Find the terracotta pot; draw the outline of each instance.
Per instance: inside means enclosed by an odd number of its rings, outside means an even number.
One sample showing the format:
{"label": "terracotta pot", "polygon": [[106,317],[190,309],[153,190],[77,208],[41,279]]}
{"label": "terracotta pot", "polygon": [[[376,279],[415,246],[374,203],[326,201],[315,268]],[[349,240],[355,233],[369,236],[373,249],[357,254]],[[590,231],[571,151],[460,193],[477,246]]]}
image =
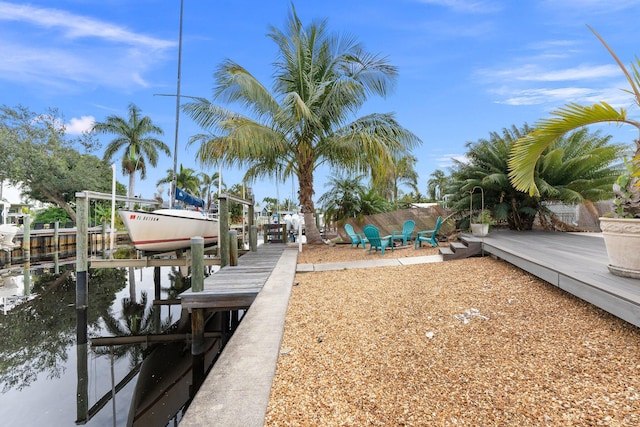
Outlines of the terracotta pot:
{"label": "terracotta pot", "polygon": [[602,231],[610,263],[608,267],[611,273],[620,276],[640,279],[640,219],[600,218],[600,227]]}

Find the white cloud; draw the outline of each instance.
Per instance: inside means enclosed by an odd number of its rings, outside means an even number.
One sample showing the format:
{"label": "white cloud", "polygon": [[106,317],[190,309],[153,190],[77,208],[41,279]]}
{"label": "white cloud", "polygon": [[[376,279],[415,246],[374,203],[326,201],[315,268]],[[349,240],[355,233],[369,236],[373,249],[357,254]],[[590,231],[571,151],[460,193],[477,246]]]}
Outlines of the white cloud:
{"label": "white cloud", "polygon": [[66,133],[69,135],[80,135],[91,130],[95,122],[95,118],[92,116],[82,116],[79,118],[72,118],[65,126]]}
{"label": "white cloud", "polygon": [[125,44],[143,46],[148,49],[165,49],[175,45],[175,42],[158,39],[133,32],[122,27],[110,23],[52,8],[39,8],[31,6],[0,1],[0,20],[28,23],[39,27],[60,29],[69,38],[93,37]]}
{"label": "white cloud", "polygon": [[549,70],[539,64],[527,64],[511,68],[497,69],[482,69],[477,72],[478,75],[489,80],[496,81],[504,81],[505,79],[521,81],[548,82],[595,80],[621,76],[621,70],[615,65],[584,65],[562,69]]}
{"label": "white cloud", "polygon": [[599,13],[613,13],[640,5],[640,0],[619,0],[613,1],[591,0],[564,0],[560,1],[556,0],[546,0],[544,3],[547,7],[557,9],[562,9],[574,11],[587,11]]}
{"label": "white cloud", "polygon": [[[0,63],[0,79],[26,85],[70,93],[102,86],[124,88],[151,86],[144,76],[166,59],[175,42],[156,38],[134,32],[114,24],[53,8],[39,8],[32,6],[0,1],[0,20],[13,23],[5,27],[0,35],[0,42],[3,52],[3,59]],[[47,29],[45,31],[33,31],[35,27]],[[25,33],[28,37],[19,36]]]}
{"label": "white cloud", "polygon": [[457,12],[464,13],[492,13],[501,10],[501,8],[495,1],[477,0],[418,0],[421,3],[445,7]]}
{"label": "white cloud", "polygon": [[570,103],[589,104],[599,103],[604,101],[616,108],[624,107],[628,109],[630,99],[629,95],[619,89],[610,87],[604,88],[564,87],[557,88],[536,88],[519,90],[504,88],[492,92],[498,94],[501,99],[495,103],[511,105],[539,105],[543,104],[558,105]]}

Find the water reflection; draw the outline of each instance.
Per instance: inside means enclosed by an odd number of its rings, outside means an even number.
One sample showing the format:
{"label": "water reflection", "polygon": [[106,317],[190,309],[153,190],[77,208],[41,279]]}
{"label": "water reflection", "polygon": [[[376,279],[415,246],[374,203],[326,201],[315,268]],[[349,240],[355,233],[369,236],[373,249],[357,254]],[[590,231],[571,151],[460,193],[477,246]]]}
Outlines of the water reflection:
{"label": "water reflection", "polygon": [[[67,269],[58,277],[38,275],[33,282],[33,289],[27,300],[0,317],[0,416],[3,425],[41,426],[46,425],[71,426],[77,423],[93,426],[126,425],[136,380],[132,381],[145,357],[154,347],[145,343],[106,346],[95,348],[76,346],[76,334],[75,283],[73,271]],[[155,272],[153,268],[141,268],[139,280],[128,269],[101,269],[89,271],[89,302],[86,315],[89,336],[133,337],[173,330],[180,319],[181,307],[153,303],[153,299],[172,299],[189,286],[189,280],[181,275],[179,269],[163,267]],[[91,418],[77,417],[80,412],[91,413]],[[111,399],[113,391],[117,391],[115,399]]]}

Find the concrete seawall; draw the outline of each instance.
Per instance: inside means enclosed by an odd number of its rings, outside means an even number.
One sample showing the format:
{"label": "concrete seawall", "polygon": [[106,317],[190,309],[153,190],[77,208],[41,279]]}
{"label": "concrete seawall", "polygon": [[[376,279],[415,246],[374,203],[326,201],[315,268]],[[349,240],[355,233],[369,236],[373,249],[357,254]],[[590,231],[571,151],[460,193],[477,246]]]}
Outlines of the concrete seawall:
{"label": "concrete seawall", "polygon": [[290,247],[284,251],[275,268],[243,319],[194,398],[179,426],[236,426],[240,427],[263,426],[280,349],[289,299],[297,264],[297,247]]}

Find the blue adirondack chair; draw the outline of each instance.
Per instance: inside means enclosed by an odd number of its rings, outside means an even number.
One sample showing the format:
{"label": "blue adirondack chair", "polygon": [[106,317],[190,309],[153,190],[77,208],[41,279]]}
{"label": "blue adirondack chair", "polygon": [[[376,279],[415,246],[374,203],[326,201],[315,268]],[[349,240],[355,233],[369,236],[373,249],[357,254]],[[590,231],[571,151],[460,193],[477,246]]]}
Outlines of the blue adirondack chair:
{"label": "blue adirondack chair", "polygon": [[353,228],[351,224],[345,224],[344,229],[347,234],[351,240],[351,245],[352,249],[354,246],[358,247],[361,243],[364,250],[365,249],[368,242],[367,238],[360,233],[356,233]]}
{"label": "blue adirondack chair", "polygon": [[430,230],[419,231],[417,234],[414,245],[416,249],[417,248],[422,246],[422,242],[426,242],[431,244],[434,248],[438,246],[437,235],[440,228],[443,219],[439,216],[437,219],[436,224],[434,229]]}
{"label": "blue adirondack chair", "polygon": [[373,248],[376,253],[379,247],[383,256],[386,247],[391,247],[393,252],[393,244],[391,239],[391,235],[387,236],[381,237],[378,228],[372,225],[365,225],[363,229],[364,234],[368,241],[370,245],[369,254]]}
{"label": "blue adirondack chair", "polygon": [[407,241],[411,241],[414,228],[415,228],[415,220],[407,220],[403,223],[403,227],[401,231],[392,231],[392,235],[391,239],[393,243],[394,240],[402,240],[403,247],[407,245]]}

